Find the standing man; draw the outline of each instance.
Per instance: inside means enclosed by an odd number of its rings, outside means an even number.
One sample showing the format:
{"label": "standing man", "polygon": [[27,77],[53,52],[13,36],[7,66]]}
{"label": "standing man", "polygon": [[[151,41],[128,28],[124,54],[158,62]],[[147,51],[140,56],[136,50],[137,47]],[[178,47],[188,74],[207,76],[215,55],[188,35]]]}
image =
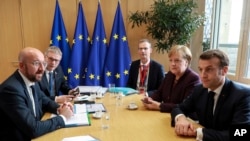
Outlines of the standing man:
{"label": "standing man", "polygon": [[[250,124],[250,88],[234,82],[226,78],[226,75],[228,71],[229,61],[228,56],[223,52],[219,50],[215,49],[216,50],[210,50],[203,52],[200,56],[198,65],[199,69],[199,74],[202,84],[197,86],[192,94],[182,103],[172,110],[171,116],[173,125],[175,125],[175,131],[177,135],[184,136],[191,136],[196,137],[196,140],[201,141],[229,141],[230,139],[229,131],[231,126],[243,124]],[[195,129],[191,122],[187,121],[186,114],[196,112],[199,123],[204,127]]]}
{"label": "standing man", "polygon": [[148,94],[149,95],[150,95],[155,91],[157,90],[161,83],[164,77],[164,73],[165,74],[163,66],[157,62],[151,59],[150,58],[150,54],[152,53],[152,49],[150,41],[147,39],[143,39],[139,41],[138,53],[140,57],[140,59],[132,62],[129,72],[129,77],[127,83],[127,87],[130,87],[134,89],[139,89],[140,87],[144,87]]}
{"label": "standing man", "polygon": [[[62,53],[59,47],[52,46],[48,48],[45,53],[45,60],[47,64],[47,66],[41,81],[39,83],[41,90],[44,91],[45,94],[53,100],[58,103],[62,103],[66,101],[69,101],[73,100],[74,97],[73,92],[74,94],[74,89],[71,89],[64,77],[64,74],[60,65],[59,66],[62,57]],[[60,91],[63,95],[59,95]]]}
{"label": "standing man", "polygon": [[[44,60],[44,56],[38,49],[29,47],[23,49],[19,54],[18,61],[19,59],[19,69],[14,72],[10,77],[1,84],[0,91],[0,114],[1,112],[0,120],[1,124],[0,129],[0,141],[29,141],[34,138],[63,127],[65,127],[65,121],[73,115],[72,106],[70,103],[65,103],[60,106],[43,94],[36,82],[41,80],[43,74],[46,66],[46,62]],[[49,112],[61,115],[47,120],[41,121],[43,115],[43,111]]]}

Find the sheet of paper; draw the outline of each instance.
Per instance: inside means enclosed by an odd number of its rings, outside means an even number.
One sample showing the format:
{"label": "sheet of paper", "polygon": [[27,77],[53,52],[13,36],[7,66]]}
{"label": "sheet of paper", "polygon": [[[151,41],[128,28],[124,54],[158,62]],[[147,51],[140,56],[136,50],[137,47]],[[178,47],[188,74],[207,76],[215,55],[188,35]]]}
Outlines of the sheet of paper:
{"label": "sheet of paper", "polygon": [[84,135],[86,136],[78,136],[65,138],[61,141],[98,141],[98,140],[89,135]]}
{"label": "sheet of paper", "polygon": [[74,113],[77,114],[82,113],[86,113],[87,111],[87,109],[86,104],[74,104]]}

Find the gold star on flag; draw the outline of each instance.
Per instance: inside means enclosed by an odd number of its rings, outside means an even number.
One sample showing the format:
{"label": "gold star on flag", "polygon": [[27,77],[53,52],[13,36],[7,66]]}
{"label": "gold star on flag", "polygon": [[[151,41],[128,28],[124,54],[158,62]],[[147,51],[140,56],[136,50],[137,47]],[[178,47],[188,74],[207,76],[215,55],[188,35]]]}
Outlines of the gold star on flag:
{"label": "gold star on flag", "polygon": [[97,80],[100,80],[100,76],[97,76]]}
{"label": "gold star on flag", "polygon": [[75,79],[79,79],[79,75],[77,74],[73,77],[75,77]]}
{"label": "gold star on flag", "polygon": [[68,80],[66,75],[65,77],[64,75],[64,79],[67,80]]}
{"label": "gold star on flag", "polygon": [[53,40],[50,40],[50,45],[54,44],[53,43]]}
{"label": "gold star on flag", "polygon": [[88,42],[91,42],[91,38],[89,37],[87,38]]}
{"label": "gold star on flag", "polygon": [[118,39],[118,35],[116,34],[112,37],[114,37],[114,39]]}
{"label": "gold star on flag", "polygon": [[56,38],[58,41],[61,40],[61,36],[59,35],[58,34]]}
{"label": "gold star on flag", "polygon": [[103,41],[105,45],[107,42],[107,41],[104,37]]}
{"label": "gold star on flag", "polygon": [[94,79],[95,75],[94,77],[94,74],[90,74],[89,78],[92,79]]}
{"label": "gold star on flag", "polygon": [[118,79],[120,78],[120,74],[117,73],[116,76],[117,80]]}
{"label": "gold star on flag", "polygon": [[125,36],[123,36],[122,40],[125,41],[127,40]]}
{"label": "gold star on flag", "polygon": [[109,77],[111,76],[111,72],[109,71],[105,74]]}
{"label": "gold star on flag", "polygon": [[69,39],[68,38],[64,39],[67,41],[65,42],[69,42]]}
{"label": "gold star on flag", "polygon": [[128,70],[125,70],[124,73],[126,75],[128,75]]}
{"label": "gold star on flag", "polygon": [[83,36],[81,35],[79,35],[79,39],[82,40],[83,38]]}
{"label": "gold star on flag", "polygon": [[72,73],[72,69],[70,68],[68,68],[68,74]]}
{"label": "gold star on flag", "polygon": [[72,43],[75,44],[75,39],[73,39]]}

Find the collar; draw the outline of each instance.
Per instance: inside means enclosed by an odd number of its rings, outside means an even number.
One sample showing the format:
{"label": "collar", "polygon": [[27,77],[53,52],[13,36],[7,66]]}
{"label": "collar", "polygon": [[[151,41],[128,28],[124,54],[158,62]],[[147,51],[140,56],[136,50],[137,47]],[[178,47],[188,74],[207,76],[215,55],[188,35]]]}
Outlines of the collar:
{"label": "collar", "polygon": [[[225,78],[224,76],[222,84],[212,92],[215,92],[216,94],[216,95],[221,93],[223,87],[225,83]],[[208,91],[211,91],[211,89],[208,89]]]}
{"label": "collar", "polygon": [[148,66],[150,62],[150,58],[144,65],[141,60],[140,62],[140,66],[144,66],[142,65]]}
{"label": "collar", "polygon": [[19,73],[24,81],[24,82],[26,86],[27,87],[31,87],[29,86],[35,85],[35,82],[32,82],[29,80],[28,79],[25,75],[24,76],[20,70],[18,70]]}
{"label": "collar", "polygon": [[45,70],[45,73],[48,74],[51,72],[53,73],[53,71],[51,71]]}

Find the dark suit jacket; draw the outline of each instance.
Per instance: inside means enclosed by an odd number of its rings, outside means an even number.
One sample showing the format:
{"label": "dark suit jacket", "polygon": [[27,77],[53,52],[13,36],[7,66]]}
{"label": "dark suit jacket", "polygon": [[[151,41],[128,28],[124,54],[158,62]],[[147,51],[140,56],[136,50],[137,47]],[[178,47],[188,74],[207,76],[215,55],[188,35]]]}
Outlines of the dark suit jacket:
{"label": "dark suit jacket", "polygon": [[160,109],[161,112],[171,112],[173,108],[175,105],[180,103],[188,96],[193,92],[194,87],[200,84],[200,80],[198,74],[190,69],[188,67],[182,76],[181,76],[175,86],[173,87],[175,79],[175,75],[171,72],[169,72],[166,74],[164,79],[158,90],[150,96],[153,100],[160,102],[161,102]]}
{"label": "dark suit jacket", "polygon": [[45,94],[46,95],[52,99],[53,100],[55,100],[55,96],[58,96],[60,91],[61,92],[63,92],[61,93],[67,95],[69,90],[71,89],[64,77],[64,74],[61,67],[59,66],[53,71],[53,75],[55,82],[55,95],[51,94],[50,95],[49,85],[45,72],[44,74],[41,81],[40,80],[39,85],[41,89]]}
{"label": "dark suit jacket", "polygon": [[206,104],[208,100],[208,88],[203,88],[201,84],[195,88],[193,94],[189,97],[182,103],[175,108],[171,113],[172,121],[174,124],[174,119],[176,115],[182,113],[186,114],[192,112],[196,112],[198,116],[199,123],[204,126],[203,130],[203,141],[229,141],[229,132],[230,126],[234,125],[243,124],[250,124],[250,88],[236,83],[226,79],[226,80],[219,97],[217,103],[214,113],[213,124],[209,125],[206,118],[206,108],[207,108]]}
{"label": "dark suit jacket", "polygon": [[48,98],[40,89],[37,83],[35,85],[36,94],[34,95],[34,99],[36,107],[36,118],[34,114],[31,101],[25,84],[20,74],[16,71],[4,82],[3,82],[0,88],[0,120],[1,124],[0,129],[0,141],[30,141],[31,139],[65,126],[63,119],[59,116],[44,121],[40,121],[43,115],[43,110],[56,114],[59,105],[53,101]]}
{"label": "dark suit jacket", "polygon": [[[149,73],[147,89],[148,94],[150,95],[156,90],[157,90],[161,83],[164,78],[164,74],[165,74],[163,66],[157,62],[153,60],[150,60]],[[140,60],[137,60],[132,62],[129,72],[129,77],[127,83],[127,87],[134,88],[132,89],[137,89],[137,84],[138,76],[140,65]]]}

